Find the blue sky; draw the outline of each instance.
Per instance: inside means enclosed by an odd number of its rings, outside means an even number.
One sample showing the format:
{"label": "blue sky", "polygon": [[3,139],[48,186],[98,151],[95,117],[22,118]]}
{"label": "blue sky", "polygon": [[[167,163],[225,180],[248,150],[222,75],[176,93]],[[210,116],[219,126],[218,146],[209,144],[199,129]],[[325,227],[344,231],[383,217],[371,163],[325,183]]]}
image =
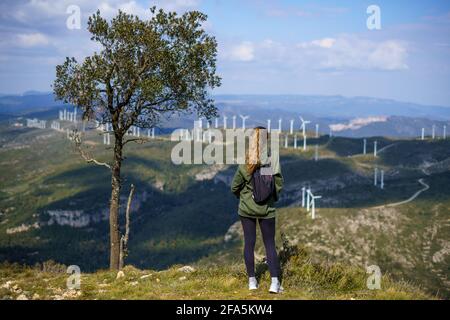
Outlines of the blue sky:
{"label": "blue sky", "polygon": [[[450,106],[450,1],[438,0],[353,1],[343,0],[336,1],[250,0],[160,0],[155,1],[111,0],[23,0],[15,1],[5,0],[0,5],[0,93],[18,93],[28,90],[49,91],[55,72],[55,65],[62,62],[65,56],[74,56],[81,59],[96,49],[85,29],[87,17],[99,8],[105,16],[110,17],[120,8],[145,18],[149,13],[147,8],[153,5],[180,12],[193,9],[201,10],[210,16],[204,27],[217,38],[219,45],[218,70],[223,79],[223,85],[214,93],[261,94],[313,94],[380,97],[420,103]],[[81,11],[81,29],[69,30],[66,26],[67,6],[77,4]],[[381,30],[368,30],[366,23],[368,16],[367,7],[373,4],[379,6],[381,13]]]}

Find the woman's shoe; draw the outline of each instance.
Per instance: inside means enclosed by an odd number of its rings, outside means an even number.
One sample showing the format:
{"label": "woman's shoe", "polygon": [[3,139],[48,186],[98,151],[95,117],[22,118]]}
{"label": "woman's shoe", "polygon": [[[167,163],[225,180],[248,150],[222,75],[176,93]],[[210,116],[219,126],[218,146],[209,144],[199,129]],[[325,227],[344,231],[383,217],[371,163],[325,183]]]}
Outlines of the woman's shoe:
{"label": "woman's shoe", "polygon": [[258,289],[258,285],[257,281],[255,277],[249,277],[249,290],[256,290]]}
{"label": "woman's shoe", "polygon": [[271,284],[269,291],[271,293],[275,293],[275,294],[283,292],[283,287],[282,287],[280,282],[278,278],[273,276]]}

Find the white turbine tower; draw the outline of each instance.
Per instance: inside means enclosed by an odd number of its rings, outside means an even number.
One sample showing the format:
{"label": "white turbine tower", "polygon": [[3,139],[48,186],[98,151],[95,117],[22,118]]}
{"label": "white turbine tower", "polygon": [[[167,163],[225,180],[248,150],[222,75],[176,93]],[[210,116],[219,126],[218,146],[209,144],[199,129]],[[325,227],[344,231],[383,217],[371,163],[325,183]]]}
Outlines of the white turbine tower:
{"label": "white turbine tower", "polygon": [[377,157],[377,143],[378,145],[377,141],[374,141],[374,157]]}
{"label": "white turbine tower", "polygon": [[281,117],[278,121],[278,130],[281,134],[282,130],[282,121]]}
{"label": "white turbine tower", "polygon": [[232,129],[235,130],[236,130],[236,117],[234,114],[232,117]]}
{"label": "white turbine tower", "polygon": [[380,175],[380,188],[383,189],[384,189],[384,170],[381,170]]}
{"label": "white turbine tower", "polygon": [[433,125],[432,128],[432,138],[434,141],[435,137],[435,125]]}
{"label": "white turbine tower", "polygon": [[374,173],[374,186],[377,186],[378,170],[377,166],[376,168],[375,166]]}
{"label": "white turbine tower", "polygon": [[315,127],[315,137],[318,138],[319,138],[319,124],[316,124]]}
{"label": "white turbine tower", "polygon": [[267,132],[270,133],[271,131],[271,119],[268,119],[267,122]]}
{"label": "white turbine tower", "polygon": [[242,129],[245,130],[246,128],[246,121],[249,117],[250,116],[246,116],[240,115],[240,117],[242,120]]}
{"label": "white turbine tower", "polygon": [[315,154],[314,158],[317,163],[319,157],[318,152],[318,146],[316,143],[315,148]]}
{"label": "white turbine tower", "polygon": [[290,133],[292,136],[294,129],[294,119],[291,119],[290,122]]}
{"label": "white turbine tower", "polygon": [[447,128],[445,124],[443,127],[443,139],[446,139],[446,133],[447,135],[446,130]]}
{"label": "white turbine tower", "polygon": [[227,116],[224,115],[223,118],[223,129],[226,130],[227,128],[227,118],[228,120]]}
{"label": "white turbine tower", "polygon": [[314,196],[313,192],[312,194],[310,187],[308,190],[308,204],[307,208],[308,212],[311,211],[311,218],[314,219],[315,219],[315,201],[316,199],[320,199],[323,197],[321,196]]}
{"label": "white turbine tower", "polygon": [[421,131],[421,140],[424,140],[425,138],[425,128],[422,128]]}
{"label": "white turbine tower", "polygon": [[305,199],[306,189],[303,185],[302,190],[302,206],[304,209],[305,205]]}
{"label": "white turbine tower", "polygon": [[288,146],[288,141],[289,137],[287,133],[285,136],[285,147],[287,150]]}
{"label": "white turbine tower", "polygon": [[306,151],[307,147],[307,139],[306,135],[303,135],[303,151]]}
{"label": "white turbine tower", "polygon": [[295,133],[294,140],[294,149],[297,149],[297,136]]}
{"label": "white turbine tower", "polygon": [[308,121],[304,120],[300,115],[301,124],[302,122],[300,129],[302,130],[303,134],[304,137],[306,134],[306,125],[312,122],[310,121]]}
{"label": "white turbine tower", "polygon": [[306,204],[307,210],[309,213],[310,207],[310,196],[311,190],[309,186],[308,189],[306,191]]}
{"label": "white turbine tower", "polygon": [[105,135],[104,133],[104,144],[109,145],[110,145],[110,134],[108,131]]}
{"label": "white turbine tower", "polygon": [[217,129],[219,126],[219,118],[215,118],[215,128]]}

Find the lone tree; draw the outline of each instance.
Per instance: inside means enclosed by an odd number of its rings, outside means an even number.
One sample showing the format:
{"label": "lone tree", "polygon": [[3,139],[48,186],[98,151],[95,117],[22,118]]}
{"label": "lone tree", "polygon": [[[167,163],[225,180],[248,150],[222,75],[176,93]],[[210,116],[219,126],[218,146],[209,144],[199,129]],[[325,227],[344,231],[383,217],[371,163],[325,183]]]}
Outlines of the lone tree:
{"label": "lone tree", "polygon": [[91,34],[91,40],[100,44],[101,50],[86,58],[79,64],[76,59],[67,57],[64,63],[56,67],[56,79],[53,85],[56,98],[79,107],[82,111],[84,120],[96,120],[102,123],[111,123],[114,137],[113,159],[107,167],[111,169],[110,230],[110,269],[119,270],[120,250],[119,216],[121,184],[121,172],[124,145],[134,139],[126,139],[125,135],[131,126],[138,126],[144,128],[154,128],[160,121],[163,115],[168,116],[175,114],[196,112],[199,116],[210,118],[217,115],[217,110],[209,94],[209,90],[219,86],[221,79],[216,74],[217,43],[214,37],[207,34],[202,27],[207,18],[206,14],[196,11],[187,12],[182,15],[172,12],[158,11],[154,7],[150,9],[152,15],[149,20],[143,20],[136,16],[119,11],[117,16],[108,22],[98,11],[88,19],[88,30]]}

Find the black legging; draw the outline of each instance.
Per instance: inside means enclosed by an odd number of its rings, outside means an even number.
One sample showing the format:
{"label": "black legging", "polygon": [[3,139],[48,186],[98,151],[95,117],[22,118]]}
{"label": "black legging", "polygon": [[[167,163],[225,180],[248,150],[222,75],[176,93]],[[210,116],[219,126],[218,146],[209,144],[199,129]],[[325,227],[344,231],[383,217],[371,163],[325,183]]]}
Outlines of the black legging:
{"label": "black legging", "polygon": [[254,258],[254,251],[256,240],[256,224],[258,219],[266,251],[267,261],[271,277],[279,277],[279,262],[275,245],[275,218],[265,219],[248,218],[240,216],[241,221],[244,233],[244,258],[248,275],[250,277],[255,277]]}

